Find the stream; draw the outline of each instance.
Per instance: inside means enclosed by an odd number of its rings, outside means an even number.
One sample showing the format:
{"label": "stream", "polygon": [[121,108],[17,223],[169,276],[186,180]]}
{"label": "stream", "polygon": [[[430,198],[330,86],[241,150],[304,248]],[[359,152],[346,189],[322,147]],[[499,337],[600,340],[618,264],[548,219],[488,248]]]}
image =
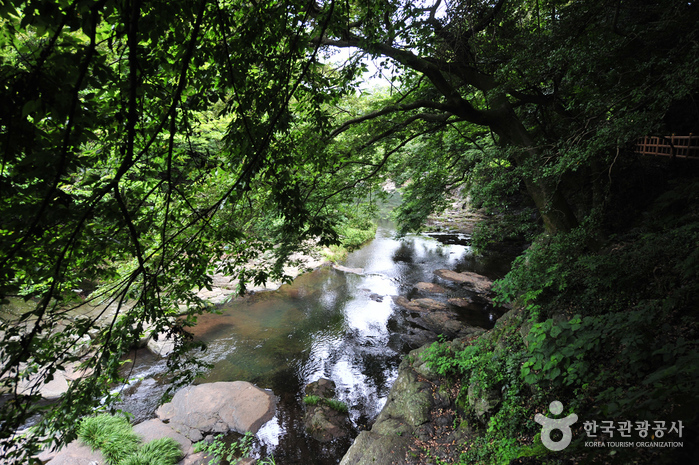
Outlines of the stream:
{"label": "stream", "polygon": [[[433,271],[442,268],[481,273],[493,278],[501,277],[507,270],[509,260],[476,258],[471,252],[465,235],[443,234],[432,237],[417,234],[396,240],[394,227],[388,222],[380,224],[375,239],[360,249],[350,254],[342,264],[344,271],[327,266],[303,275],[276,291],[260,292],[219,306],[222,314],[203,314],[193,331],[194,335],[207,343],[208,349],[202,358],[214,366],[198,383],[245,380],[272,391],[279,399],[276,416],[259,430],[254,452],[259,457],[273,455],[278,464],[338,464],[358,431],[369,428],[385,403],[402,357],[410,348],[402,336],[410,332],[412,323],[407,320],[408,312],[396,306],[390,296],[403,295],[412,299],[416,282],[438,282],[450,292],[435,299],[468,295],[467,291],[435,278]],[[355,429],[353,436],[321,444],[305,433],[303,423],[304,386],[321,377],[332,379],[337,385],[337,398],[349,406],[350,419]],[[122,409],[134,415],[137,422],[152,418],[159,399],[167,387],[165,361],[143,350],[137,352],[131,378],[136,380],[125,388]],[[461,316],[466,323],[489,328],[499,314],[485,305],[481,311]]]}

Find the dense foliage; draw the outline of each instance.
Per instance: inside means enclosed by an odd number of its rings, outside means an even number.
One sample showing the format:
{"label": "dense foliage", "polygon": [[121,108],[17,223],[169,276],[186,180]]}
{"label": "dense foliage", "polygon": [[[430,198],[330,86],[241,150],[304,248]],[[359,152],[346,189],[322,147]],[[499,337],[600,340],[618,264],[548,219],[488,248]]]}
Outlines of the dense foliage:
{"label": "dense foliage", "polygon": [[[2,391],[9,397],[0,407],[1,440],[13,440],[14,431],[37,413],[44,413],[33,437],[46,437],[63,430],[62,441],[72,439],[78,418],[116,397],[122,357],[147,330],[174,339],[177,348],[167,360],[175,387],[191,380],[202,368],[186,329],[207,306],[194,292],[210,286],[213,270],[239,278],[242,293],[246,282],[284,279],[282,264],[295,249],[310,243],[331,244],[339,241],[337,229],[356,235],[350,228],[365,224],[364,199],[371,199],[372,184],[362,179],[373,167],[347,163],[343,147],[327,150],[323,142],[329,130],[331,107],[349,88],[340,75],[330,80],[330,70],[316,59],[319,47],[310,43],[308,35],[322,35],[329,20],[310,11],[306,2],[177,1],[164,2],[78,0],[71,2],[2,2],[0,46],[0,144],[3,153],[0,168],[0,294],[4,305],[13,300],[0,322]],[[56,406],[39,402],[42,385],[76,363],[92,376],[74,383]],[[252,270],[244,265],[271,253],[275,257]],[[13,456],[33,453],[29,443],[9,450]],[[343,168],[346,177],[333,177]],[[352,142],[347,135],[338,144]]]}
{"label": "dense foliage", "polygon": [[[462,462],[506,463],[513,459],[535,455],[548,463],[571,459],[594,463],[681,463],[691,461],[696,414],[696,391],[699,384],[699,324],[697,320],[699,271],[697,244],[699,237],[699,188],[695,179],[681,179],[674,187],[657,198],[642,221],[617,232],[596,250],[589,248],[588,224],[569,234],[537,241],[515,263],[512,271],[498,283],[498,300],[514,303],[516,309],[490,334],[467,345],[435,344],[428,356],[436,370],[453,382],[462,382],[460,405],[463,418],[474,418],[474,407],[467,402],[473,388],[499,404],[482,420],[484,432],[462,457]],[[672,434],[672,440],[684,443],[684,448],[664,450],[638,448],[591,448],[584,445],[587,440],[583,422],[594,422],[600,425],[607,421],[664,422],[668,425],[682,421],[685,435]],[[574,428],[575,440],[564,452],[553,453],[542,447],[537,437],[541,427],[531,419],[534,412],[548,413],[548,403],[557,399],[567,407],[563,415],[575,413],[581,418]]]}
{"label": "dense foliage", "polygon": [[[121,359],[147,329],[175,339],[176,349],[168,360],[175,387],[190,380],[201,368],[187,329],[207,307],[194,291],[210,286],[215,269],[240,278],[241,285],[282,277],[285,258],[302,245],[356,241],[383,183],[390,179],[405,187],[406,201],[398,215],[406,230],[417,229],[429,213],[442,207],[447,192],[466,187],[474,203],[502,216],[499,232],[481,235],[482,245],[499,234],[534,237],[542,224],[553,237],[537,241],[500,286],[501,298],[522,304],[533,324],[526,358],[506,362],[508,376],[516,378],[515,361],[526,364],[517,383],[546,382],[554,392],[589,378],[589,397],[610,409],[613,395],[600,389],[607,379],[592,368],[604,354],[592,339],[661,352],[633,353],[617,369],[639,369],[652,383],[666,384],[691,370],[693,343],[679,343],[689,285],[696,272],[695,221],[684,219],[667,231],[656,224],[614,253],[599,254],[599,247],[614,247],[607,236],[633,222],[616,203],[628,165],[628,148],[638,136],[658,132],[699,132],[695,98],[699,93],[698,4],[684,0],[469,0],[458,2],[365,1],[113,0],[12,0],[0,4],[0,299],[23,299],[28,307],[0,319],[1,388],[7,397],[0,408],[0,441],[15,443],[14,431],[38,412],[44,416],[22,448],[4,449],[19,460],[32,453],[38,437],[72,439],[77,419],[116,396],[108,390],[121,380]],[[61,369],[78,362],[91,376],[74,384],[55,406],[39,403],[41,387]],[[379,57],[392,89],[365,99],[354,93],[367,55]],[[653,410],[651,393],[627,388],[630,379],[619,381],[620,397]],[[664,340],[645,337],[652,308],[661,310],[659,320],[670,325]],[[336,70],[321,61],[322,54],[337,48],[351,50],[351,58]],[[676,368],[663,372],[654,356],[682,362]],[[251,271],[246,264],[271,253],[274,259]],[[638,272],[619,276],[617,259]],[[664,259],[680,261],[667,270],[657,263]],[[615,408],[627,413],[630,407],[619,400]],[[648,278],[663,277],[659,288]]]}

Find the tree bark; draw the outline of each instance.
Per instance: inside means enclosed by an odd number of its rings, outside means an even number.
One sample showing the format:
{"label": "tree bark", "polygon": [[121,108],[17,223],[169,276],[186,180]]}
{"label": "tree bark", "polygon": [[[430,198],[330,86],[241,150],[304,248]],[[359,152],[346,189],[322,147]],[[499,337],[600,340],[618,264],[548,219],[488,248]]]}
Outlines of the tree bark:
{"label": "tree bark", "polygon": [[[528,193],[537,207],[541,215],[547,231],[552,234],[569,231],[578,226],[577,218],[567,201],[559,189],[543,180],[539,179],[535,175],[523,178]],[[504,103],[501,108],[500,114],[490,125],[491,129],[507,144],[522,148],[514,157],[515,163],[519,166],[523,166],[533,157],[538,157],[540,153],[533,139],[521,122],[508,103]]]}

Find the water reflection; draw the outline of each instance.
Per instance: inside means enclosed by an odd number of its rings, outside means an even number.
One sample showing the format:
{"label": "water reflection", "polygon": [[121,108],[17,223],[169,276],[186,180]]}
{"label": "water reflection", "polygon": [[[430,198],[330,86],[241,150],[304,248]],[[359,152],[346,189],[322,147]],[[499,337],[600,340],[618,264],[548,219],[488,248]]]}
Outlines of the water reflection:
{"label": "water reflection", "polygon": [[[273,391],[279,398],[278,415],[261,429],[259,436],[262,444],[259,454],[274,454],[278,463],[333,464],[338,462],[351,442],[349,438],[323,445],[306,435],[301,424],[303,387],[321,377],[331,378],[337,385],[337,396],[350,407],[350,418],[358,429],[364,428],[380,411],[397,373],[397,367],[406,348],[396,333],[405,332],[410,323],[388,296],[409,293],[413,285],[420,281],[433,282],[435,269],[471,267],[470,247],[463,244],[446,245],[424,236],[414,236],[398,240],[392,238],[392,228],[381,227],[373,241],[348,257],[344,264],[347,268],[362,269],[361,274],[325,267],[302,276],[290,285],[282,286],[277,292],[265,292],[221,306],[221,315],[202,315],[193,331],[195,336],[209,344],[204,359],[214,367],[200,382],[246,380]],[[147,392],[158,392],[156,370],[165,370],[160,361],[146,361],[136,368],[135,375],[147,379],[130,389],[125,409],[146,417],[152,416],[153,402],[143,399]],[[449,296],[458,296],[461,291],[454,287],[449,290]],[[148,405],[145,412],[138,404]]]}

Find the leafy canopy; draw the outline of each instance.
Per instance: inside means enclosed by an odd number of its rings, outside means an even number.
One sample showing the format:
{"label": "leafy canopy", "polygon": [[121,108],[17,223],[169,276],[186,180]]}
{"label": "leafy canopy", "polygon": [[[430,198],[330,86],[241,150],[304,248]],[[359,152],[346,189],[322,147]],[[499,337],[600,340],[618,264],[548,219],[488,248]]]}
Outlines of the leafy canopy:
{"label": "leafy canopy", "polygon": [[[604,207],[617,153],[637,136],[662,128],[664,112],[674,103],[697,93],[697,3],[678,0],[625,2],[606,0],[472,0],[463,2],[339,1],[141,0],[12,0],[0,4],[0,299],[23,298],[29,307],[0,319],[1,387],[11,398],[0,407],[0,440],[13,441],[12,433],[35,413],[43,413],[35,438],[51,431],[66,431],[60,440],[71,440],[76,419],[114,397],[107,388],[121,380],[120,359],[148,328],[176,339],[176,351],[167,359],[173,378],[184,384],[201,369],[186,329],[207,306],[192,291],[210,286],[213,267],[240,277],[242,283],[282,276],[282,263],[296,245],[310,238],[329,245],[338,239],[337,228],[363,208],[390,167],[394,179],[411,183],[402,217],[411,228],[442,202],[441,191],[470,184],[477,199],[497,207],[496,193],[524,192],[551,233],[571,231],[596,209]],[[361,55],[378,56],[394,66],[391,92],[366,102],[349,96],[362,70]],[[41,385],[71,363],[81,363],[92,378],[72,384],[67,394],[49,409],[39,403]],[[357,54],[337,71],[319,62],[319,51],[326,48],[351,48]],[[271,250],[277,260],[250,273],[243,265]],[[31,454],[30,444],[11,451],[13,455]],[[97,289],[77,297],[74,290]]]}

